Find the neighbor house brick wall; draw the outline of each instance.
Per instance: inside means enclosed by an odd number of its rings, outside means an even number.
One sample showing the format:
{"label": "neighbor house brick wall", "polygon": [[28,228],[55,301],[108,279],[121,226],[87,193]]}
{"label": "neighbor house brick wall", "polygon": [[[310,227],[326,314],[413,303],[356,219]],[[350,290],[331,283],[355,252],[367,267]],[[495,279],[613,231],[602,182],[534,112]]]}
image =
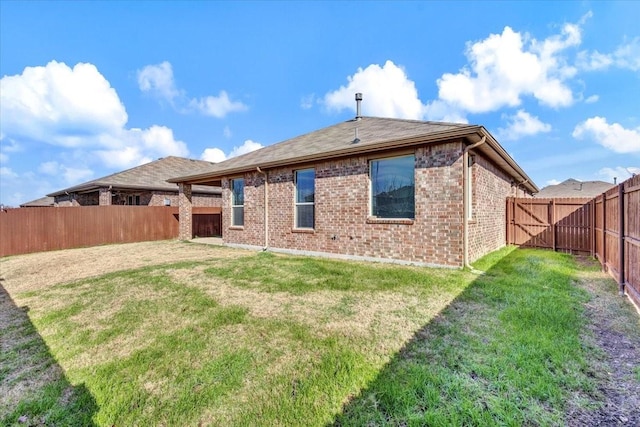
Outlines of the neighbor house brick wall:
{"label": "neighbor house brick wall", "polygon": [[[222,207],[222,199],[220,194],[204,194],[192,193],[192,207]],[[179,196],[177,192],[168,192],[154,191],[151,195],[148,205],[151,206],[165,206],[165,199],[169,200],[171,206],[179,206]]]}
{"label": "neighbor house brick wall", "polygon": [[[369,160],[407,154],[407,150],[367,156],[361,156],[269,170],[269,247],[393,259],[459,267],[463,261],[462,151],[463,145],[460,141],[442,144],[418,147],[414,151],[416,159],[415,180],[415,220],[379,220],[370,217]],[[263,177],[257,173],[244,174],[245,182],[245,219],[243,228],[230,227],[230,215],[231,197],[228,179],[223,180],[223,237],[226,243],[262,245],[264,237],[263,214]],[[295,230],[294,225],[294,170],[315,167],[315,230]]]}

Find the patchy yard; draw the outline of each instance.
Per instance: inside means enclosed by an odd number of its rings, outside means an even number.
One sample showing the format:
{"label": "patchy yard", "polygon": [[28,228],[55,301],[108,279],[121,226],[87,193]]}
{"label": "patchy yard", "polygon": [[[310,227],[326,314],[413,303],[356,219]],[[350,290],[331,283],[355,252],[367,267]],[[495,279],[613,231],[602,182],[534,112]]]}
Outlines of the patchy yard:
{"label": "patchy yard", "polygon": [[459,423],[559,425],[604,422],[633,423],[640,419],[628,396],[621,398],[619,383],[635,394],[640,384],[640,372],[631,359],[618,366],[602,346],[611,344],[599,335],[605,323],[636,361],[640,352],[640,324],[636,315],[616,294],[615,285],[590,266],[578,268],[571,257],[550,252],[501,250],[476,264],[488,274],[478,277],[467,272],[293,257],[174,242],[153,242],[26,255],[0,259],[0,324],[1,328],[0,383],[0,424],[109,425],[383,425]]}

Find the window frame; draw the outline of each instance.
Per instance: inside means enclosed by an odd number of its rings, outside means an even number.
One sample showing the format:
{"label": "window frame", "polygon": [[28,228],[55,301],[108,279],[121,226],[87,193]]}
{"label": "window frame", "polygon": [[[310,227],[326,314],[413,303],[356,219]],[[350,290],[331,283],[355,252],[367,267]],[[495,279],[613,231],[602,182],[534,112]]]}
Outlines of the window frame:
{"label": "window frame", "polygon": [[[369,218],[374,221],[389,222],[401,222],[414,223],[416,215],[415,194],[415,183],[416,159],[415,152],[384,157],[370,158],[368,162],[369,196]],[[413,191],[413,213],[412,217],[384,217],[375,215],[374,210],[374,181],[372,175],[374,162],[378,162],[403,158],[407,158],[409,157],[413,158],[413,173],[412,177]]]}
{"label": "window frame", "polygon": [[[245,187],[245,181],[244,177],[238,177],[236,178],[231,178],[229,187],[231,192],[231,227],[244,228],[244,215],[245,197],[244,193]],[[233,204],[236,202],[235,197],[236,194],[234,190],[235,183],[242,181],[242,204]],[[237,209],[241,209],[242,215],[242,224],[235,224],[235,213]]]}
{"label": "window frame", "polygon": [[[294,170],[294,229],[301,230],[315,230],[315,184],[316,179],[315,168],[306,168],[304,169]],[[314,201],[310,202],[298,202],[298,174],[302,172],[313,172],[313,187]],[[313,206],[313,223],[310,227],[300,226],[298,221],[299,219],[298,208],[302,206]]]}

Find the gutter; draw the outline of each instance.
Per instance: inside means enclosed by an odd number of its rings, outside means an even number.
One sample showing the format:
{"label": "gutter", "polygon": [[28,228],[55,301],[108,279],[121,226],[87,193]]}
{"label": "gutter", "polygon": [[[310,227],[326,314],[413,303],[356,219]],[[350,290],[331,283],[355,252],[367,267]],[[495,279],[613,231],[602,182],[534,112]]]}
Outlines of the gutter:
{"label": "gutter", "polygon": [[264,235],[264,242],[263,251],[268,250],[269,243],[268,226],[268,180],[267,173],[261,170],[259,166],[256,167],[257,172],[264,176]]}
{"label": "gutter", "polygon": [[469,184],[470,180],[468,176],[469,172],[469,151],[485,143],[486,141],[486,136],[482,136],[482,138],[477,142],[464,148],[463,153],[463,237],[463,268],[468,268],[473,274],[484,274],[484,272],[473,268],[469,263],[469,220],[468,218],[471,207],[470,202],[471,189]]}

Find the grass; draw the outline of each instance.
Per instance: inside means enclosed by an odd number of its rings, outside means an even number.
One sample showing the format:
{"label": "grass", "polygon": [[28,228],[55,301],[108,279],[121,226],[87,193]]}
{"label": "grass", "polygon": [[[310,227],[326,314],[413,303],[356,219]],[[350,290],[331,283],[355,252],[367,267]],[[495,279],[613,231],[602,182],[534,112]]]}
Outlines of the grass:
{"label": "grass", "polygon": [[[25,395],[16,407],[0,407],[0,425],[20,425],[19,419],[58,425],[380,425],[563,425],[567,399],[577,391],[590,395],[596,387],[587,361],[591,350],[581,338],[586,320],[582,306],[589,296],[571,284],[577,268],[570,256],[542,251],[516,251],[509,247],[483,258],[474,266],[488,272],[480,277],[469,272],[283,256],[265,253],[221,261],[187,262],[122,271],[16,295],[16,301],[31,308],[21,335],[41,337],[32,344],[14,346],[2,354],[0,374],[4,385],[26,380],[13,375],[20,358],[29,353],[29,365],[62,367],[49,384]],[[38,371],[26,371],[26,378],[37,378]]]}

